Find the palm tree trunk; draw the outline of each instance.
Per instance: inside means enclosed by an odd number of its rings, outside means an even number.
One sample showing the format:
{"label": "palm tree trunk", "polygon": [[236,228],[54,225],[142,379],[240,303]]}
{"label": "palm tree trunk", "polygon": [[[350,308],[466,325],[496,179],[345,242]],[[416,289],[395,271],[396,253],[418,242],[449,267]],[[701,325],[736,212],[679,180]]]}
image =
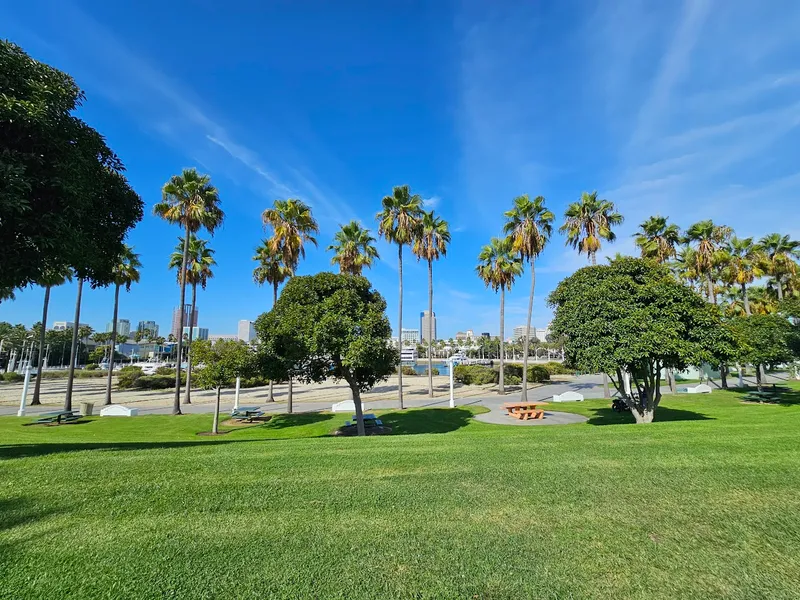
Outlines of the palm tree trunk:
{"label": "palm tree trunk", "polygon": [[432,345],[433,323],[433,290],[432,267],[432,261],[428,259],[428,281],[429,285],[428,304],[428,342],[427,347],[428,369],[428,377],[429,397],[434,398],[433,385],[432,362]]}
{"label": "palm tree trunk", "polygon": [[186,382],[186,386],[184,398],[184,404],[191,404],[190,394],[191,384],[191,370],[192,366],[191,361],[191,346],[193,339],[194,318],[196,302],[196,283],[192,283],[192,304],[189,330],[187,356]]}
{"label": "palm tree trunk", "polygon": [[710,273],[707,275],[707,279],[708,297],[711,302],[716,305],[716,296],[714,288],[714,283]]}
{"label": "palm tree trunk", "polygon": [[533,304],[534,300],[535,282],[535,265],[533,260],[531,260],[531,284],[526,325],[526,334],[523,343],[523,367],[522,378],[521,401],[526,403],[527,399],[528,358],[530,339],[530,334]]}
{"label": "palm tree trunk", "polygon": [[499,374],[498,395],[505,395],[504,382],[504,320],[504,286],[501,286],[500,307],[500,337],[499,346],[500,350],[499,355],[500,369]]}
{"label": "palm tree trunk", "polygon": [[781,280],[779,275],[778,277],[776,277],[777,290],[778,298],[779,302],[784,300],[783,299],[783,289]]}
{"label": "palm tree trunk", "polygon": [[748,294],[747,289],[744,283],[741,285],[742,289],[742,293],[745,312],[747,316],[751,316],[751,311]]}
{"label": "palm tree trunk", "polygon": [[190,232],[188,222],[186,228],[184,243],[182,263],[180,274],[180,306],[179,329],[177,337],[177,350],[176,379],[172,415],[178,415],[182,414],[180,407],[180,391],[181,381],[180,377],[183,346],[183,339],[185,294],[186,290],[186,269],[188,257]]}
{"label": "palm tree trunk", "polygon": [[[398,265],[399,281],[398,320],[398,339],[399,359],[402,357],[402,350],[403,346],[402,335],[402,317],[403,289],[402,266],[402,244],[398,244],[398,255],[399,261]],[[399,360],[398,365],[398,396],[400,410],[404,409],[403,399],[402,362]]]}
{"label": "palm tree trunk", "polygon": [[44,353],[46,330],[47,315],[48,311],[51,287],[49,285],[45,287],[45,293],[43,307],[42,325],[40,334],[39,345],[39,349],[37,361],[37,374],[33,397],[30,405],[40,405],[40,392],[42,377],[42,373],[44,358]]}
{"label": "palm tree trunk", "polygon": [[115,347],[117,335],[118,304],[119,300],[120,284],[117,284],[115,290],[115,295],[113,315],[112,326],[112,332],[108,365],[108,371],[106,391],[105,405],[109,405],[112,404],[111,393],[114,361]]}
{"label": "palm tree trunk", "polygon": [[69,369],[66,394],[64,405],[64,410],[68,411],[72,410],[72,395],[74,379],[74,374],[77,358],[79,324],[83,281],[83,278],[78,278],[78,290],[74,318]]}
{"label": "palm tree trunk", "polygon": [[[268,401],[270,402],[274,402],[274,383],[271,378],[269,382]],[[278,294],[278,284],[276,281],[273,285],[273,310],[277,302]]]}
{"label": "palm tree trunk", "polygon": [[212,434],[219,434],[218,426],[219,422],[220,404],[220,397],[221,389],[218,385],[217,390],[213,419],[212,430]]}
{"label": "palm tree trunk", "polygon": [[596,261],[596,253],[591,251],[590,256],[592,266],[596,266],[597,262]]}

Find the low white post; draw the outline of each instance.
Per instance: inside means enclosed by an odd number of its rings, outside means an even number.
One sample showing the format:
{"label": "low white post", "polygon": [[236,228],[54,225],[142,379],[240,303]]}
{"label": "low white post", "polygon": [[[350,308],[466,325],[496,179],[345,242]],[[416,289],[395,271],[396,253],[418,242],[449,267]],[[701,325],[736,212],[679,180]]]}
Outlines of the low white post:
{"label": "low white post", "polygon": [[743,373],[743,369],[741,365],[737,365],[738,371],[738,387],[743,388],[744,386]]}
{"label": "low white post", "polygon": [[25,367],[23,388],[20,401],[20,406],[17,415],[21,417],[25,416],[25,410],[27,394],[29,387],[31,372],[30,366]]}
{"label": "low white post", "polygon": [[626,370],[623,374],[624,388],[626,394],[630,397],[631,395],[631,387],[630,374]]}
{"label": "low white post", "polygon": [[448,359],[449,369],[449,373],[450,395],[450,400],[449,404],[450,408],[455,408],[454,395],[454,377],[453,373],[454,369],[454,361]]}
{"label": "low white post", "polygon": [[240,387],[241,379],[242,378],[238,377],[236,378],[235,397],[234,406],[234,410],[238,410],[239,408],[239,399]]}

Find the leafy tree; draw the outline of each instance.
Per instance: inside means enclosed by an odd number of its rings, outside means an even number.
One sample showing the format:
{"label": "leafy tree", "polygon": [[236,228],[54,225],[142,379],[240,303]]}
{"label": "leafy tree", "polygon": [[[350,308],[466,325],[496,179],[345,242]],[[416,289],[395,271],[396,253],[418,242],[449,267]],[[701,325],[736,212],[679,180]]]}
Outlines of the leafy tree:
{"label": "leafy tree", "polygon": [[507,220],[504,232],[512,238],[512,250],[519,255],[521,260],[530,264],[531,272],[531,283],[526,324],[526,334],[522,343],[523,362],[521,400],[527,402],[528,359],[530,344],[530,331],[535,288],[535,260],[541,253],[552,235],[552,223],[555,217],[553,213],[546,208],[544,197],[538,196],[531,201],[527,194],[514,198],[514,208],[504,213]]}
{"label": "leafy tree", "polygon": [[43,277],[36,283],[45,288],[43,307],[42,325],[39,329],[39,350],[37,360],[37,373],[31,405],[41,405],[40,394],[42,377],[40,376],[43,370],[45,354],[46,330],[51,288],[57,286],[59,286],[72,279],[72,270],[63,266],[61,269],[44,273]]}
{"label": "leafy tree", "polygon": [[403,246],[412,244],[416,238],[422,213],[423,199],[417,194],[412,195],[408,185],[394,186],[391,195],[385,196],[382,200],[382,210],[375,215],[379,225],[379,234],[390,243],[398,244],[398,268],[399,284],[398,307],[398,396],[400,408],[403,409],[403,391],[402,372],[399,361],[399,357],[402,352],[403,273],[402,269],[403,259]]}
{"label": "leafy tree", "polygon": [[[154,205],[154,214],[173,224],[179,224],[185,231],[182,263],[180,273],[186,273],[189,255],[189,242],[192,234],[204,228],[212,234],[222,224],[224,217],[217,188],[212,185],[209,175],[200,175],[195,168],[183,170],[182,174],[172,176],[162,189],[162,201]],[[183,345],[183,336],[179,334],[177,342],[177,357],[175,393],[173,403],[173,414],[180,414],[181,361]],[[180,311],[179,330],[183,332],[185,297],[187,278],[180,274]]]}
{"label": "leafy tree", "polygon": [[348,273],[354,275],[361,275],[364,267],[370,268],[374,260],[380,257],[374,245],[375,238],[371,236],[369,230],[362,227],[357,221],[353,220],[349,224],[340,226],[340,230],[336,232],[334,239],[335,243],[329,246],[328,250],[333,251],[334,255],[331,260],[331,264],[339,264],[340,273]]}
{"label": "leafy tree", "polygon": [[505,395],[504,380],[504,305],[505,291],[511,289],[514,282],[523,272],[523,264],[517,253],[513,251],[514,241],[511,237],[501,238],[493,237],[489,245],[483,247],[478,257],[479,262],[476,271],[487,287],[491,287],[495,292],[500,291],[500,327],[499,350],[500,369],[498,389],[498,394]]}
{"label": "leafy tree", "polygon": [[205,339],[194,342],[193,352],[197,361],[200,366],[195,373],[197,381],[203,388],[216,390],[216,397],[212,428],[212,434],[218,434],[221,389],[232,385],[237,377],[248,377],[254,370],[253,352],[244,341],[218,340],[213,344]]}
{"label": "leafy tree", "polygon": [[681,240],[680,230],[677,225],[668,223],[668,218],[658,215],[650,217],[638,226],[640,231],[635,235],[635,243],[640,248],[642,258],[653,259],[660,263],[665,263],[677,256],[677,247]]}
{"label": "leafy tree", "polygon": [[117,329],[119,298],[120,287],[124,286],[126,291],[130,291],[131,284],[139,282],[141,263],[139,259],[139,255],[134,252],[132,246],[124,245],[123,251],[119,256],[114,272],[115,295],[111,334],[109,338],[110,346],[108,375],[107,379],[105,405],[112,404],[111,393],[116,344],[125,342],[118,340]]}
{"label": "leafy tree", "polygon": [[692,225],[687,230],[683,241],[688,244],[694,244],[693,253],[694,264],[693,269],[698,278],[704,278],[707,286],[706,293],[709,301],[716,304],[716,293],[714,285],[714,270],[724,256],[721,250],[734,232],[730,227],[714,224],[712,220],[703,220]]}
{"label": "leafy tree", "polygon": [[433,210],[422,213],[416,238],[413,243],[412,252],[417,256],[418,260],[423,259],[428,262],[428,311],[431,328],[427,333],[427,349],[429,397],[434,398],[433,385],[433,377],[432,354],[431,350],[433,339],[433,286],[432,265],[434,260],[446,255],[447,247],[451,239],[448,223],[441,218],[435,215]]}
{"label": "leafy tree", "polygon": [[101,135],[74,114],[84,101],[83,93],[69,75],[31,58],[15,44],[0,39],[0,183],[0,299],[7,297],[17,288],[43,281],[68,267],[93,285],[103,285],[110,279],[115,258],[120,251],[126,232],[142,218],[143,203],[122,174],[124,168],[118,157],[109,149]]}
{"label": "leafy tree", "polygon": [[[735,337],[721,322],[717,309],[703,300],[698,294],[675,281],[666,267],[639,258],[626,258],[609,265],[581,269],[561,282],[550,296],[548,302],[556,310],[551,329],[554,335],[564,336],[564,349],[568,365],[583,371],[606,373],[623,396],[638,424],[651,422],[661,399],[661,368],[682,370],[691,364],[728,362],[735,354]],[[637,392],[632,398],[624,394],[623,372],[630,373]]]}
{"label": "leafy tree", "polygon": [[792,348],[796,334],[796,330],[783,315],[776,314],[770,315],[753,315],[748,317],[733,319],[733,326],[742,341],[737,357],[740,362],[752,364],[756,367],[757,386],[760,391],[763,384],[762,375],[764,367],[770,367],[781,363],[790,362],[793,358]]}
{"label": "leafy tree", "polygon": [[368,280],[362,277],[328,273],[321,273],[312,276],[294,277],[287,284],[274,308],[257,319],[256,328],[261,342],[259,346],[262,372],[271,379],[294,376],[305,382],[321,382],[331,378],[346,381],[352,393],[356,409],[358,435],[364,435],[361,394],[389,376],[398,364],[398,356],[390,346],[391,328],[385,313],[386,303],[380,294],[372,288]]}
{"label": "leafy tree", "polygon": [[791,240],[789,236],[773,233],[764,237],[759,241],[758,246],[763,253],[762,267],[765,272],[770,275],[777,289],[778,301],[783,300],[785,283],[788,278],[797,274],[798,270],[795,260],[800,257],[800,241]]}
{"label": "leafy tree", "polygon": [[612,228],[623,223],[624,218],[616,209],[614,203],[604,199],[598,199],[596,191],[591,193],[583,192],[580,201],[572,203],[568,206],[565,215],[565,223],[560,227],[559,231],[567,236],[567,244],[578,250],[579,254],[586,253],[592,265],[596,265],[596,255],[601,247],[601,240],[612,242],[617,238]]}
{"label": "leafy tree", "polygon": [[[183,259],[182,249],[185,244],[183,239],[179,237],[179,241],[169,261],[168,268],[173,269],[178,269],[178,282],[180,283],[181,274],[185,272],[187,283],[192,287],[191,313],[193,320],[196,313],[196,300],[197,286],[200,285],[205,290],[209,279],[213,277],[212,267],[217,264],[213,256],[215,251],[207,246],[207,240],[202,240],[191,234],[185,271],[180,269]],[[184,404],[191,404],[190,392],[191,388],[192,352],[193,331],[194,327],[190,323],[188,338],[186,381],[184,400]]]}

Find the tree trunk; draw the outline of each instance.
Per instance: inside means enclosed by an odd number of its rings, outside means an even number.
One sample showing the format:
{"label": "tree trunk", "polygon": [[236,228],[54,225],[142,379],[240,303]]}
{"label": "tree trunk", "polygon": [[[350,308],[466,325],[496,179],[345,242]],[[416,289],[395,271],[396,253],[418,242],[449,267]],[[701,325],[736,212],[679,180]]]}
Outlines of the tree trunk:
{"label": "tree trunk", "polygon": [[595,252],[591,252],[590,254],[590,258],[592,266],[596,266],[597,262],[596,261],[596,254]]}
{"label": "tree trunk", "polygon": [[37,375],[31,405],[40,405],[40,392],[42,377],[42,373],[44,358],[44,353],[46,330],[47,315],[48,311],[51,287],[45,285],[45,293],[43,307],[42,325],[40,334],[39,345],[39,350],[37,360]]}
{"label": "tree trunk", "polygon": [[762,377],[762,369],[760,364],[756,365],[755,364],[756,375],[756,379],[757,387],[758,391],[762,391],[762,386],[763,382]]}
{"label": "tree trunk", "polygon": [[527,402],[528,363],[528,359],[530,343],[530,334],[533,304],[534,300],[535,284],[535,265],[532,259],[530,263],[531,269],[531,286],[530,290],[525,333],[523,344],[523,366],[522,377],[521,402]]}
{"label": "tree trunk", "polygon": [[220,406],[220,398],[221,388],[218,386],[216,390],[217,391],[213,418],[212,433],[217,434],[219,433],[218,426],[219,422]]}
{"label": "tree trunk", "polygon": [[[274,396],[274,383],[271,378],[269,382],[268,401],[273,402],[275,401]],[[277,302],[278,294],[278,284],[276,281],[273,285],[273,310]]]}
{"label": "tree trunk", "polygon": [[779,275],[776,278],[777,290],[778,298],[779,302],[784,300],[783,299],[783,290],[782,283]]}
{"label": "tree trunk", "polygon": [[78,335],[81,303],[83,278],[78,278],[78,290],[74,318],[69,370],[68,376],[67,387],[64,405],[64,411],[72,411],[72,397],[74,378],[74,373],[77,359],[78,341]]}
{"label": "tree trunk", "polygon": [[106,390],[105,405],[109,405],[112,404],[111,394],[113,371],[115,348],[117,333],[118,306],[120,289],[120,285],[118,283],[115,287],[115,295],[113,315],[111,343],[110,353],[108,364],[108,372]]}
{"label": "tree trunk", "polygon": [[631,412],[637,424],[643,424],[652,423],[654,416],[654,411],[644,408],[632,408]]}
{"label": "tree trunk", "polygon": [[402,332],[403,279],[402,274],[402,244],[398,244],[398,256],[399,260],[398,264],[399,282],[398,317],[398,340],[399,356],[400,360],[398,364],[398,396],[400,410],[404,409],[403,398],[402,361],[402,351],[403,347]]}
{"label": "tree trunk", "polygon": [[[185,294],[186,290],[186,270],[188,258],[190,231],[187,223],[184,242],[182,264],[180,274],[180,306],[179,329],[177,337],[176,379],[172,415],[178,415],[182,414],[180,406],[180,393],[181,381],[180,377],[183,352],[183,339]],[[190,319],[194,316],[192,312]]]}
{"label": "tree trunk", "polygon": [[349,382],[350,388],[354,402],[356,415],[357,435],[360,436],[365,436],[365,430],[362,405],[360,391],[357,385],[353,382]]}
{"label": "tree trunk", "polygon": [[603,397],[607,399],[610,398],[610,393],[608,377],[605,371],[602,375],[603,387],[603,392],[604,396]]}
{"label": "tree trunk", "polygon": [[672,394],[677,394],[674,369],[669,369],[667,373],[669,382],[670,392]]}
{"label": "tree trunk", "polygon": [[287,412],[292,415],[293,409],[293,381],[291,375],[290,375],[288,383],[287,404]]}
{"label": "tree trunk", "polygon": [[191,347],[193,339],[194,318],[196,302],[196,283],[192,283],[192,306],[191,311],[188,341],[187,356],[186,383],[186,387],[184,397],[184,404],[191,404],[190,394],[191,386],[191,371],[192,367],[191,358]]}
{"label": "tree trunk", "polygon": [[721,389],[728,389],[727,379],[727,375],[728,369],[727,365],[720,365]]}
{"label": "tree trunk", "polygon": [[429,319],[428,324],[428,339],[427,348],[428,370],[428,377],[429,397],[434,398],[432,366],[432,345],[433,323],[433,290],[432,267],[432,261],[428,259],[428,282],[429,286],[428,301],[428,315]]}
{"label": "tree trunk", "polygon": [[709,301],[716,305],[717,304],[716,297],[713,280],[709,272],[707,276],[707,288]]}
{"label": "tree trunk", "polygon": [[504,382],[504,293],[505,291],[504,286],[501,286],[500,307],[500,342],[499,349],[500,347],[499,356],[500,366],[498,390],[499,395],[505,395]]}
{"label": "tree trunk", "polygon": [[748,294],[747,289],[745,283],[741,284],[743,301],[744,305],[745,312],[747,316],[751,316],[751,311]]}

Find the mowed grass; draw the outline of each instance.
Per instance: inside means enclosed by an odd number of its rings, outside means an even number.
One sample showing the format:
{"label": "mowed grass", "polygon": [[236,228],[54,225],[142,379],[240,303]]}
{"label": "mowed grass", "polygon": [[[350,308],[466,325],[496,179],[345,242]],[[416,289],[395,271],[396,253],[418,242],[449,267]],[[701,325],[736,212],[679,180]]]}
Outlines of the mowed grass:
{"label": "mowed grass", "polygon": [[800,595],[800,408],[800,388],[782,405],[744,405],[735,392],[666,398],[654,424],[637,427],[598,400],[558,407],[588,415],[590,423],[548,427],[495,426],[472,421],[472,408],[387,411],[382,416],[398,436],[338,439],[327,435],[350,415],[315,414],[277,417],[265,425],[241,428],[214,439],[195,435],[210,428],[210,415],[151,416],[128,419],[96,419],[63,427],[23,427],[17,417],[0,418],[0,598],[796,598]]}

